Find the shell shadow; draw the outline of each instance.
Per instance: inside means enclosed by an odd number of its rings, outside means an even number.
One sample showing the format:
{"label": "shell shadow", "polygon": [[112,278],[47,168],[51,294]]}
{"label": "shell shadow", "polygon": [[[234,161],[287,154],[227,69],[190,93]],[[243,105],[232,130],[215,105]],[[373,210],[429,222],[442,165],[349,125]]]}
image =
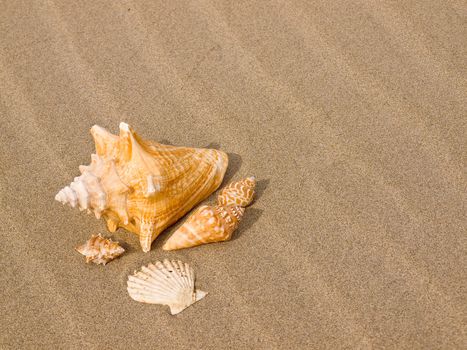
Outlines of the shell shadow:
{"label": "shell shadow", "polygon": [[261,179],[263,180],[259,180],[256,182],[255,191],[255,195],[254,200],[252,204],[256,203],[258,199],[262,196],[264,192],[269,185],[270,181],[270,179]]}
{"label": "shell shadow", "polygon": [[[154,250],[158,250],[161,252],[166,252],[161,248],[172,235],[186,220],[192,212],[193,211],[190,211],[181,218],[174,224],[162,231],[152,244],[151,251]],[[195,208],[197,207],[196,205]]]}
{"label": "shell shadow", "polygon": [[240,169],[243,161],[241,156],[235,153],[228,153],[229,165],[226,172],[226,173],[224,177],[223,184],[220,186],[222,187],[231,182],[232,179],[235,175]]}
{"label": "shell shadow", "polygon": [[128,243],[122,239],[117,239],[113,238],[112,240],[118,242],[119,245],[124,249],[126,253],[131,253],[135,251],[136,249]]}
{"label": "shell shadow", "polygon": [[214,149],[219,150],[220,148],[220,144],[216,142],[211,142],[213,143],[209,143],[205,148],[210,149]]}
{"label": "shell shadow", "polygon": [[252,208],[246,208],[245,213],[236,232],[234,232],[232,239],[233,240],[239,239],[244,233],[252,227],[255,222],[259,220],[259,219],[263,213],[264,209]]}
{"label": "shell shadow", "polygon": [[159,141],[158,142],[165,145],[175,146],[174,145],[174,144],[168,140],[167,139],[163,139]]}
{"label": "shell shadow", "polygon": [[104,236],[111,239],[115,242],[118,242],[119,245],[125,249],[125,254],[133,253],[140,247],[135,247],[135,245],[128,242],[131,240],[133,234],[122,228],[120,228],[115,232],[114,233],[106,232]]}

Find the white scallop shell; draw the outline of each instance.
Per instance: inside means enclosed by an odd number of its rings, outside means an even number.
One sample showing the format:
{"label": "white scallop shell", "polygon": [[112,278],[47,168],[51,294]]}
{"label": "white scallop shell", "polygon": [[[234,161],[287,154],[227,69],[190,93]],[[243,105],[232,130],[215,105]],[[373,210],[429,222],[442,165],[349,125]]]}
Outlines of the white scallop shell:
{"label": "white scallop shell", "polygon": [[154,264],[151,263],[147,266],[142,266],[141,271],[135,271],[135,275],[130,275],[127,282],[127,289],[131,298],[140,302],[155,304],[168,305],[172,315],[177,314],[189,306],[205,297],[207,293],[199,290],[195,290],[194,282],[195,282],[194,270],[186,263],[179,261],[170,261],[166,259],[162,262],[158,261]]}

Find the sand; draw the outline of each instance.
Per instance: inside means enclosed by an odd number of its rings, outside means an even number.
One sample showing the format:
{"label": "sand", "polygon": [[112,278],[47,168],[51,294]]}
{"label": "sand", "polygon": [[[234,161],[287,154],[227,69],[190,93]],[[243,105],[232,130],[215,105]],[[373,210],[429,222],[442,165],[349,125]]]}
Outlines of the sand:
{"label": "sand", "polygon": [[[339,2],[335,1],[242,2],[232,1],[2,1],[0,16],[0,136],[1,308],[0,349],[412,349],[466,349],[466,245],[465,190],[467,90],[467,8],[462,1]],[[229,153],[230,163],[226,181],[254,174],[259,180],[258,196],[232,241],[168,253],[160,248],[174,228],[168,230],[156,240],[150,253],[143,254],[134,235],[121,229],[110,237],[125,243],[128,253],[105,267],[86,264],[74,248],[94,233],[106,233],[104,222],[54,201],[55,193],[79,174],[78,165],[88,163],[94,148],[89,129],[95,123],[117,133],[119,121],[126,121],[146,138],[178,145],[219,148]],[[165,306],[138,304],[126,292],[126,276],[144,263],[168,257],[192,263],[198,276],[197,285],[210,295],[174,318]]]}

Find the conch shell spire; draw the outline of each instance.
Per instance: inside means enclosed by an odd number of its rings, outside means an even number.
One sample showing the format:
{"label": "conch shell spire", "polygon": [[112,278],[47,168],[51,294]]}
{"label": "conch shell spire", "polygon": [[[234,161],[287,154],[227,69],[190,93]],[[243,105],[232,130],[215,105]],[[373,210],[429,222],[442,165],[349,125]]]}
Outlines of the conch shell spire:
{"label": "conch shell spire", "polygon": [[76,177],[72,183],[59,191],[55,199],[63,204],[68,203],[73,207],[78,206],[80,210],[88,210],[94,213],[97,218],[103,217],[107,224],[107,228],[112,232],[121,227],[140,235],[140,242],[144,252],[149,251],[152,241],[166,228],[171,225],[219,187],[223,179],[228,163],[228,158],[224,152],[212,149],[205,149],[171,146],[141,139],[128,124],[121,122],[119,136],[111,134],[103,128],[96,125],[91,128],[91,133],[94,139],[96,151],[91,157],[91,165],[80,167],[81,176]]}
{"label": "conch shell spire", "polygon": [[121,160],[126,161],[132,160],[131,159],[133,142],[132,137],[133,132],[129,126],[129,125],[123,122],[121,122],[119,126],[120,132],[119,153]]}

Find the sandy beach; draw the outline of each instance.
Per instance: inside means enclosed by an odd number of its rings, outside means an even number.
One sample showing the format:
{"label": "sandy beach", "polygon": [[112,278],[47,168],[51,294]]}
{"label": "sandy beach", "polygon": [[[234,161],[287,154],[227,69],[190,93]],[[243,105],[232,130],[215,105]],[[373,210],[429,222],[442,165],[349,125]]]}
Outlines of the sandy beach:
{"label": "sandy beach", "polygon": [[[63,0],[23,1],[3,1],[0,16],[0,152],[1,292],[0,349],[467,349],[466,227],[467,7],[463,1],[252,1],[67,1]],[[109,234],[103,221],[54,201],[55,194],[79,175],[78,166],[89,163],[95,148],[89,130],[95,123],[117,134],[120,121],[128,122],[142,137],[173,145],[216,148],[228,152],[230,164],[223,184],[254,174],[259,181],[256,201],[249,207],[232,241],[171,252],[162,251],[161,247],[180,222],[159,235],[148,254],[141,251],[137,236],[122,229]],[[165,258],[188,261],[197,273],[197,286],[210,294],[175,317],[170,315],[166,306],[141,304],[131,299],[126,290],[127,276],[144,264]],[[105,267],[89,264],[73,249],[95,233],[102,233],[122,243],[128,252]]]}

